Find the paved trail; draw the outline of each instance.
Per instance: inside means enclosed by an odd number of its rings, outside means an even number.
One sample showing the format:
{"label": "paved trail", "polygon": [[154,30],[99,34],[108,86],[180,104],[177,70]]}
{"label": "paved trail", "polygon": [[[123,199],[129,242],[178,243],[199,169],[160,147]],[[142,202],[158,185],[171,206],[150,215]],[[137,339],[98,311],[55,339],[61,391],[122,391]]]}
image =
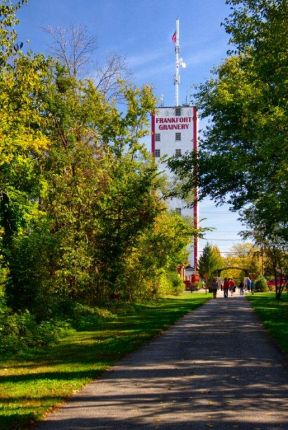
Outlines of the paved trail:
{"label": "paved trail", "polygon": [[288,371],[282,356],[270,341],[258,321],[248,302],[242,296],[233,298],[212,300],[207,304],[180,320],[174,327],[158,338],[120,362],[100,379],[89,385],[68,403],[39,426],[36,430],[133,430],[144,429],[175,430],[288,430]]}

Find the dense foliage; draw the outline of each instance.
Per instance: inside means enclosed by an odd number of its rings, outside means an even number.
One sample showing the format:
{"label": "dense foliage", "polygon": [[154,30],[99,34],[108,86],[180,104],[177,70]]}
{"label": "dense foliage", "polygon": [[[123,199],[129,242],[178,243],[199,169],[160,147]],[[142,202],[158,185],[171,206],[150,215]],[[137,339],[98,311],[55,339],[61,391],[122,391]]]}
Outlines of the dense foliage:
{"label": "dense foliage", "polygon": [[267,282],[264,276],[259,276],[255,281],[255,291],[258,292],[264,292],[269,291],[269,289],[267,283]]}
{"label": "dense foliage", "polygon": [[223,277],[232,278],[238,281],[244,277],[248,272],[253,278],[263,271],[263,257],[260,249],[249,243],[239,243],[232,246],[229,253],[225,258],[223,267],[227,267],[227,270],[223,271],[222,274]]}
{"label": "dense foliage", "polygon": [[199,259],[199,273],[204,280],[205,280],[206,284],[210,285],[212,281],[213,277],[217,276],[217,270],[222,269],[224,263],[219,250],[218,247],[210,245],[211,244],[207,243],[204,248],[201,256]]}
{"label": "dense foliage", "polygon": [[[287,31],[288,5],[286,1],[278,0],[253,1],[249,0],[229,0],[232,10],[230,17],[224,23],[225,29],[231,36],[231,41],[236,49],[230,52],[225,61],[216,69],[213,77],[200,86],[195,100],[203,117],[208,117],[210,121],[201,143],[199,178],[202,194],[209,194],[219,202],[228,201],[236,210],[250,203],[257,204],[258,209],[258,201],[272,200],[277,209],[279,220],[287,221],[286,199],[287,177],[287,65],[288,35]],[[187,169],[192,159],[182,160],[182,169]]]}
{"label": "dense foliage", "polygon": [[[78,79],[54,59],[22,52],[14,28],[17,21],[15,13],[24,1],[12,6],[10,2],[4,2],[0,9],[0,41],[2,46],[0,66],[0,262],[0,334],[7,344],[17,345],[16,337],[34,338],[37,345],[37,323],[44,338],[48,326],[42,323],[70,312],[77,302],[91,306],[116,300],[133,300],[155,297],[158,293],[161,280],[166,273],[171,292],[178,288],[171,274],[179,263],[185,262],[187,245],[191,239],[192,229],[183,218],[169,212],[160,197],[159,189],[160,181],[154,161],[140,140],[148,133],[148,119],[155,106],[155,99],[149,86],[137,88],[125,81],[118,81],[119,93],[114,101],[106,97],[91,80]],[[116,104],[120,98],[122,107]]]}
{"label": "dense foliage", "polygon": [[224,28],[229,35],[232,48],[224,61],[214,72],[213,76],[199,87],[195,99],[202,117],[210,119],[203,135],[198,161],[189,155],[180,160],[171,160],[170,164],[179,175],[183,182],[183,194],[190,190],[194,179],[190,172],[192,166],[198,163],[198,181],[201,197],[209,195],[218,203],[228,202],[234,210],[242,210],[241,217],[248,227],[269,240],[271,246],[277,246],[280,241],[282,249],[285,243],[287,252],[288,226],[287,188],[288,182],[288,142],[287,138],[288,122],[288,65],[287,61],[288,45],[287,21],[288,17],[288,4],[286,0],[226,0],[231,7],[231,13],[224,23]]}

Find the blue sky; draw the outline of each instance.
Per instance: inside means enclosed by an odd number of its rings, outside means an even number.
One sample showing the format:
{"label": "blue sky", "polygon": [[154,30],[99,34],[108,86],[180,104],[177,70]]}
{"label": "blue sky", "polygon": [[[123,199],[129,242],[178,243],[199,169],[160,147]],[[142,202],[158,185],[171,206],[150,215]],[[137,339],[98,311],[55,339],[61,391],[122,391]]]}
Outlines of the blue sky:
{"label": "blue sky", "polygon": [[[211,69],[216,66],[225,58],[228,47],[228,38],[221,23],[229,13],[229,9],[224,0],[32,0],[20,10],[19,17],[21,21],[18,30],[21,41],[29,40],[32,51],[49,53],[49,36],[43,31],[43,27],[54,26],[85,25],[91,34],[96,35],[97,47],[92,62],[90,73],[97,64],[101,65],[110,54],[118,54],[125,58],[135,84],[140,85],[147,83],[151,84],[157,97],[163,96],[165,105],[175,105],[173,79],[175,64],[174,47],[171,37],[175,29],[176,18],[180,19],[180,34],[181,54],[188,67],[181,71],[180,102],[189,101],[194,85],[204,81],[209,77]],[[201,225],[214,227],[218,230],[206,234],[208,241],[218,246],[222,252],[228,252],[232,245],[241,241],[236,233],[243,228],[237,220],[237,214],[231,214],[226,206],[215,208],[214,204],[208,200],[200,204],[200,218],[208,218]],[[201,240],[200,251],[206,242]]]}

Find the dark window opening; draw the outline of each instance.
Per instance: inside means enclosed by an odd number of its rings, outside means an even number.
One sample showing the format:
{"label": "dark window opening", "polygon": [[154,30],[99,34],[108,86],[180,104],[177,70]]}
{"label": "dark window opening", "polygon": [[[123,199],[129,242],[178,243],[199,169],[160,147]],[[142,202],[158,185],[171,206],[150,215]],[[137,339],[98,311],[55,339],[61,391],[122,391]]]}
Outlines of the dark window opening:
{"label": "dark window opening", "polygon": [[176,107],[175,110],[175,116],[181,116],[181,107]]}

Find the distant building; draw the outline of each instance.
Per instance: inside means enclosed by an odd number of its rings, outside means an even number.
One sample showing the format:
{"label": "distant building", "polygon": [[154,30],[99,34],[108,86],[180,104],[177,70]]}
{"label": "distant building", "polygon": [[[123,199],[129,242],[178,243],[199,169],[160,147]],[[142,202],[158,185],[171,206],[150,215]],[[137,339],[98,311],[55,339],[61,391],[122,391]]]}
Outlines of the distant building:
{"label": "distant building", "polygon": [[[164,156],[180,156],[197,148],[197,109],[193,106],[185,106],[167,107],[159,107],[152,116],[151,123],[151,151],[155,159],[159,166],[159,170],[164,171],[168,178],[172,179],[173,175],[165,163],[160,160]],[[198,226],[198,205],[193,209],[185,207],[187,203],[180,199],[176,198],[172,198],[168,202],[170,209],[176,211],[184,216],[192,217],[194,226]],[[191,246],[191,253],[189,249],[190,256],[189,260],[192,267],[197,267],[198,253],[198,243],[196,239]]]}

